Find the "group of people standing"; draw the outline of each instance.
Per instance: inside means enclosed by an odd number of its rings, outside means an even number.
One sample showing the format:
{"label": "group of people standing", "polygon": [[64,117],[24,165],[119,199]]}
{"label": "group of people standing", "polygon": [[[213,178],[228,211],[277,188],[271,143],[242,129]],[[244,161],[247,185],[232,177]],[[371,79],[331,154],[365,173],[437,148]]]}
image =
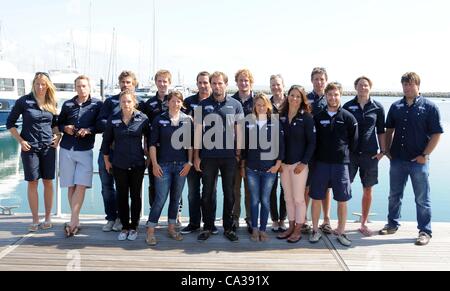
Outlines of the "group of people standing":
{"label": "group of people standing", "polygon": [[[52,228],[51,215],[56,148],[60,146],[60,170],[61,186],[67,189],[72,219],[63,226],[67,238],[80,232],[79,216],[86,190],[92,187],[94,142],[96,134],[104,133],[98,162],[107,223],[102,231],[118,231],[120,241],[137,239],[142,205],[141,193],[145,170],[148,168],[150,212],[147,224],[146,243],[151,246],[157,245],[156,228],[168,197],[168,236],[177,241],[183,240],[183,235],[199,231],[197,239],[202,242],[219,233],[216,225],[217,187],[220,176],[223,195],[223,227],[225,237],[233,242],[239,241],[237,231],[241,214],[241,185],[244,184],[245,221],[252,241],[268,241],[267,226],[270,215],[272,222],[272,231],[278,232],[277,238],[295,244],[307,233],[311,243],[317,243],[323,234],[334,234],[341,244],[348,247],[352,243],[345,233],[347,214],[347,203],[352,197],[351,186],[359,170],[363,188],[361,232],[365,237],[374,234],[367,226],[372,197],[372,189],[378,182],[378,162],[386,156],[391,160],[388,224],[378,233],[382,235],[395,233],[399,226],[401,204],[407,179],[411,176],[416,202],[419,234],[416,245],[427,245],[432,235],[429,172],[429,157],[437,145],[443,131],[437,106],[420,94],[420,77],[414,73],[406,73],[401,80],[405,97],[392,105],[386,118],[383,106],[371,97],[372,81],[363,75],[355,81],[357,97],[342,105],[343,87],[337,82],[329,83],[325,68],[314,68],[311,75],[313,90],[309,95],[302,86],[294,85],[286,92],[282,75],[273,75],[270,79],[271,97],[253,91],[254,77],[248,69],[239,70],[234,77],[239,91],[233,96],[227,96],[228,76],[221,72],[200,72],[197,77],[198,93],[185,99],[179,91],[169,92],[172,77],[169,71],[161,70],[155,76],[157,95],[145,101],[136,96],[137,79],[133,72],[124,70],[119,77],[121,93],[102,101],[91,96],[88,76],[79,76],[75,81],[77,96],[63,104],[61,112],[57,114],[55,89],[47,73],[38,72],[34,78],[32,92],[17,101],[8,119],[7,127],[21,145],[25,179],[28,183],[28,198],[34,221],[29,228],[30,232]],[[182,193],[187,180],[188,188],[189,224],[179,231],[176,227]],[[39,222],[37,188],[39,179],[43,179],[45,196],[45,222]],[[334,231],[330,224],[331,192],[338,205],[338,226]],[[20,116],[24,119],[20,135],[16,124]],[[307,210],[310,203],[312,226],[308,223]],[[323,210],[323,224],[318,224]]]}

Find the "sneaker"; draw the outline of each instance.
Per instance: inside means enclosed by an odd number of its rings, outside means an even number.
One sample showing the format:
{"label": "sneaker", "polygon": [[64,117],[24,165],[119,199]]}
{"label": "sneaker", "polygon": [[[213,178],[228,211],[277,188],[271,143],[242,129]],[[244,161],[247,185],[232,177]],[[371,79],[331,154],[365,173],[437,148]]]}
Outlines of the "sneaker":
{"label": "sneaker", "polygon": [[322,236],[320,233],[320,232],[313,231],[309,238],[309,242],[312,243],[318,243]]}
{"label": "sneaker", "polygon": [[184,228],[181,230],[181,234],[189,234],[193,232],[195,232],[201,229],[199,228],[201,227],[196,227],[191,225],[190,223],[189,225]]}
{"label": "sneaker", "polygon": [[111,232],[113,229],[113,227],[115,223],[115,221],[109,221],[105,224],[107,225],[104,225],[102,229],[104,233],[105,232]]}
{"label": "sneaker", "polygon": [[136,240],[138,236],[138,232],[135,230],[131,230],[128,235],[127,239],[130,241],[134,241]]}
{"label": "sneaker", "polygon": [[428,244],[431,238],[432,237],[428,234],[424,232],[420,232],[418,238],[416,240],[415,245],[420,246],[424,246]]}
{"label": "sneaker", "polygon": [[279,222],[279,232],[283,232],[287,230],[287,227],[284,221],[285,220]]}
{"label": "sneaker", "polygon": [[203,231],[198,235],[197,240],[201,241],[205,241],[210,238],[211,234],[212,234],[211,231],[207,230],[206,230],[204,231]]}
{"label": "sneaker", "polygon": [[389,225],[386,225],[383,229],[379,231],[379,235],[386,235],[395,234],[397,232],[398,228],[399,227],[393,227]]}
{"label": "sneaker", "polygon": [[232,242],[238,242],[239,239],[235,232],[230,230],[231,231],[226,231],[224,232],[224,236]]}
{"label": "sneaker", "polygon": [[118,239],[119,241],[123,241],[127,240],[128,236],[128,231],[125,230],[123,231],[119,234]]}
{"label": "sneaker", "polygon": [[273,221],[272,224],[272,231],[277,233],[278,232],[279,232],[280,225],[279,224],[277,221]]}
{"label": "sneaker", "polygon": [[342,245],[346,247],[350,247],[352,243],[352,241],[348,238],[346,234],[340,234],[342,235],[338,235],[337,238],[338,242],[342,244]]}
{"label": "sneaker", "polygon": [[211,232],[213,235],[218,235],[219,232],[216,226],[213,226]]}
{"label": "sneaker", "polygon": [[113,231],[118,232],[122,230],[122,226],[123,227],[121,222],[119,218],[117,218],[112,228]]}

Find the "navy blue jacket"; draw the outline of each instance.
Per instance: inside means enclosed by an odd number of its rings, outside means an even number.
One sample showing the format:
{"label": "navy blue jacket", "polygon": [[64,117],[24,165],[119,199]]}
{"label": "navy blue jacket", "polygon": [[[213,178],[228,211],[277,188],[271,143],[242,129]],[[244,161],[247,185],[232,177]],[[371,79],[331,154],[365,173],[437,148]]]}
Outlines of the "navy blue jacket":
{"label": "navy blue jacket", "polygon": [[8,117],[6,125],[7,129],[17,127],[16,123],[21,114],[23,119],[22,129],[20,135],[23,139],[29,143],[32,148],[32,151],[39,151],[43,149],[51,147],[53,136],[53,128],[57,126],[57,116],[49,112],[41,110],[38,105],[33,93],[23,96],[17,100]]}
{"label": "navy blue jacket", "polygon": [[350,152],[355,152],[358,145],[358,124],[356,118],[348,111],[342,108],[339,109],[336,115],[330,118],[327,109],[324,110],[314,117],[317,133],[316,161],[331,164],[350,164]]}
{"label": "navy blue jacket", "polygon": [[64,132],[64,127],[70,125],[74,125],[76,129],[80,129],[85,128],[90,130],[91,134],[85,136],[84,138],[78,137],[64,133],[60,146],[66,150],[83,151],[87,151],[93,149],[95,141],[96,127],[96,122],[102,107],[103,102],[98,99],[89,97],[87,101],[80,106],[77,102],[78,95],[72,99],[64,102],[59,116],[58,123],[60,132]]}
{"label": "navy blue jacket", "polygon": [[[164,112],[153,120],[150,137],[150,146],[153,146],[157,148],[157,159],[158,163],[177,162],[188,162],[188,149],[192,148],[193,124],[191,117],[183,113],[180,113],[179,126],[172,126],[168,111]],[[172,138],[175,132],[182,130],[183,132],[183,139],[177,139],[184,148],[176,149],[172,143]]]}
{"label": "navy blue jacket", "polygon": [[[212,96],[199,103],[202,109],[203,121],[203,137],[214,125],[216,121],[221,123],[223,131],[223,144],[214,147],[209,149],[203,144],[200,154],[201,158],[236,158],[236,142],[235,125],[243,118],[244,112],[241,103],[230,97],[226,97],[224,101],[219,103]],[[210,119],[211,117],[214,121],[210,124],[205,124],[205,119]],[[232,147],[227,147],[227,142],[233,145]]]}
{"label": "navy blue jacket", "polygon": [[122,113],[120,110],[119,113],[115,114],[108,119],[105,131],[103,137],[101,152],[105,155],[110,155],[112,145],[114,144],[114,154],[112,157],[112,165],[121,169],[130,169],[138,167],[144,167],[145,163],[144,152],[142,140],[143,137],[148,137],[150,129],[149,121],[146,115],[138,111],[134,113],[128,125],[125,124],[122,120]]}
{"label": "navy blue jacket", "polygon": [[311,114],[302,111],[289,123],[288,116],[281,116],[280,119],[283,128],[285,139],[285,154],[284,163],[290,165],[300,162],[305,165],[309,163],[313,157],[316,146],[316,133],[314,120]]}
{"label": "navy blue jacket", "polygon": [[365,153],[373,155],[378,153],[379,145],[377,135],[385,133],[385,113],[384,108],[381,103],[371,99],[369,101],[364,107],[364,109],[360,108],[357,97],[356,98],[346,103],[343,108],[352,113],[358,122],[359,134],[359,143],[356,152],[360,154]]}
{"label": "navy blue jacket", "polygon": [[[254,122],[246,122],[245,129],[245,149],[242,154],[242,160],[246,160],[246,165],[249,169],[266,172],[276,164],[277,160],[284,160],[284,137],[282,125],[279,122],[269,119],[265,125],[261,127],[259,127],[255,120]],[[274,158],[270,159],[262,154],[274,153]],[[264,143],[270,144],[269,149]],[[262,145],[260,140],[260,139],[262,139]]]}
{"label": "navy blue jacket", "polygon": [[[97,133],[101,133],[104,132],[106,125],[107,122],[110,117],[120,112],[120,93],[119,95],[115,95],[106,99],[104,103],[98,116],[97,123]],[[145,106],[145,101],[137,95],[138,106],[138,110],[142,112],[144,112]]]}
{"label": "navy blue jacket", "polygon": [[395,130],[393,141],[390,152],[393,158],[406,161],[410,161],[423,154],[430,140],[432,135],[444,133],[443,128],[441,123],[439,109],[434,103],[422,96],[419,96],[411,107],[408,106],[405,98],[396,102],[391,106],[386,123],[386,128]]}
{"label": "navy blue jacket", "polygon": [[254,94],[253,91],[250,94],[250,96],[244,103],[239,96],[239,92],[235,93],[232,97],[240,103],[243,109],[245,116],[247,116],[253,113],[254,98]]}
{"label": "navy blue jacket", "polygon": [[327,101],[325,96],[320,96],[314,91],[313,91],[307,95],[307,97],[309,101],[312,108],[312,115],[314,116],[321,112],[322,111],[327,107]]}
{"label": "navy blue jacket", "polygon": [[160,100],[157,92],[157,95],[149,99],[145,104],[145,108],[143,111],[148,117],[151,125],[156,117],[165,112],[168,110],[168,95],[165,96],[163,101]]}

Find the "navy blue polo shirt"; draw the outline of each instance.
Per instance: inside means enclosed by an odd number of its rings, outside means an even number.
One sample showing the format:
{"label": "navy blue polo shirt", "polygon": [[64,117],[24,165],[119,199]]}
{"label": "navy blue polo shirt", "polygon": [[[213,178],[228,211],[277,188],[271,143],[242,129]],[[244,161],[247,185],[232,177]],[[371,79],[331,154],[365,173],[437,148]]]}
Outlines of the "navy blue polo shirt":
{"label": "navy blue polo shirt", "polygon": [[[202,142],[203,140],[202,148],[200,152],[200,158],[236,158],[236,142],[235,125],[242,119],[244,114],[242,106],[238,101],[233,98],[227,96],[223,102],[217,102],[213,96],[212,96],[200,102],[202,113],[203,131]],[[216,122],[220,122],[223,133],[223,143],[219,144],[209,145],[213,148],[205,147],[207,146],[204,141],[205,134],[209,137],[214,129],[212,129]],[[216,141],[215,135],[211,135],[212,142]],[[205,121],[212,121],[213,122],[207,122]]]}
{"label": "navy blue polo shirt", "polygon": [[[282,125],[278,122],[268,118],[266,125],[260,126],[255,121],[251,122],[246,122],[245,127],[245,149],[242,155],[242,159],[246,161],[246,165],[249,169],[266,172],[276,164],[277,160],[283,160],[285,155],[284,150],[284,137]],[[263,154],[274,153],[274,158],[270,159]],[[271,145],[267,149],[267,144]]]}
{"label": "navy blue polo shirt", "polygon": [[[120,107],[120,94],[109,97],[109,98],[106,99],[104,103],[98,116],[97,123],[97,133],[101,133],[104,132],[106,125],[107,122],[110,117],[120,112],[121,108]],[[145,107],[145,101],[137,95],[138,106],[138,110],[145,113],[144,111]]]}
{"label": "navy blue polo shirt", "polygon": [[122,112],[120,111],[119,113],[115,114],[108,119],[102,142],[101,152],[105,155],[110,155],[112,145],[114,144],[114,154],[112,160],[113,165],[121,169],[131,169],[137,167],[145,167],[145,162],[142,138],[144,137],[148,137],[150,129],[149,121],[146,115],[138,111],[134,113],[128,125],[125,124],[122,120]]}
{"label": "navy blue polo shirt", "polygon": [[149,119],[151,124],[156,117],[165,112],[168,110],[168,95],[165,96],[163,101],[160,100],[157,92],[157,95],[149,99],[145,104],[145,109],[143,112],[147,115]]}
{"label": "navy blue polo shirt", "polygon": [[312,108],[312,112],[313,116],[317,115],[319,113],[324,110],[327,106],[327,102],[326,97],[325,95],[320,96],[314,91],[313,91],[307,95],[308,101],[309,101]]}
{"label": "navy blue polo shirt", "polygon": [[[158,163],[177,162],[188,162],[188,149],[192,148],[193,123],[192,118],[188,115],[180,112],[180,118],[178,126],[172,125],[169,114],[167,111],[155,118],[152,124],[151,136],[150,141],[150,145],[157,148],[157,159]],[[174,148],[172,141],[173,136],[176,131],[180,131],[183,130],[183,139],[179,138],[178,140],[182,148]]]}
{"label": "navy blue polo shirt", "polygon": [[98,99],[89,97],[89,99],[84,103],[80,105],[77,102],[78,95],[72,99],[64,102],[59,116],[58,123],[60,132],[64,132],[64,126],[73,125],[77,129],[85,128],[90,130],[91,134],[85,136],[84,138],[78,137],[64,133],[60,146],[66,150],[83,151],[87,151],[93,149],[95,141],[96,127],[96,122],[102,107],[103,102]]}
{"label": "navy blue polo shirt", "polygon": [[419,95],[412,106],[408,106],[407,102],[405,98],[394,103],[391,107],[387,117],[386,128],[395,130],[393,141],[390,151],[393,159],[398,159],[406,161],[410,161],[423,154],[433,134],[440,134],[444,132],[441,123],[439,109],[433,102]]}
{"label": "navy blue polo shirt", "polygon": [[254,95],[253,91],[251,91],[250,95],[246,101],[244,103],[242,100],[239,96],[239,92],[235,93],[232,97],[240,103],[243,109],[245,116],[247,116],[253,113]]}
{"label": "navy blue polo shirt", "polygon": [[350,164],[350,152],[354,153],[358,145],[358,124],[356,118],[348,111],[342,108],[338,110],[337,114],[331,117],[328,112],[326,107],[324,110],[314,117],[317,134],[317,143],[315,157],[317,161],[330,164]]}
{"label": "navy blue polo shirt", "polygon": [[303,164],[309,164],[309,163],[313,157],[316,146],[316,133],[314,120],[311,114],[302,111],[298,113],[290,123],[287,115],[279,117],[282,124],[285,138],[285,158],[283,162],[286,164],[291,165],[301,162]]}
{"label": "navy blue polo shirt", "polygon": [[356,152],[360,154],[364,153],[371,154],[378,154],[379,146],[377,135],[384,134],[385,132],[385,112],[382,104],[370,98],[368,103],[362,109],[358,102],[358,96],[356,98],[346,103],[343,108],[352,113],[358,122],[359,136],[359,143]]}
{"label": "navy blue polo shirt", "polygon": [[200,102],[200,97],[198,93],[185,99],[184,100],[184,105],[185,109],[183,109],[183,112],[186,114],[192,116],[190,117],[194,117],[194,113],[195,109],[199,106]]}
{"label": "navy blue polo shirt", "polygon": [[38,151],[50,147],[52,143],[53,135],[52,129],[57,126],[57,116],[49,112],[41,110],[38,105],[33,93],[31,93],[22,97],[17,100],[8,117],[6,125],[7,129],[10,129],[14,127],[19,127],[15,124],[22,114],[23,122],[20,136],[29,143],[32,148],[32,151]]}

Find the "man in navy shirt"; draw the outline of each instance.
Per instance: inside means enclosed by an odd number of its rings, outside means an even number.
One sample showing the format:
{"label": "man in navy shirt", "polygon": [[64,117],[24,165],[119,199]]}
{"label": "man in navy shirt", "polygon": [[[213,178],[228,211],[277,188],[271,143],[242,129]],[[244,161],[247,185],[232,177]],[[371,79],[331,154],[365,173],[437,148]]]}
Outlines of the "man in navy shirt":
{"label": "man in navy shirt", "polygon": [[420,78],[416,73],[410,72],[403,75],[401,81],[405,97],[392,105],[388,114],[386,125],[386,142],[388,149],[387,155],[391,160],[389,206],[388,223],[379,233],[383,235],[395,233],[400,225],[401,208],[404,191],[408,178],[411,177],[416,203],[419,235],[415,243],[417,245],[427,245],[432,237],[431,220],[431,204],[429,178],[429,157],[438,144],[443,130],[440,119],[439,109],[434,103],[423,97],[420,93]]}
{"label": "man in navy shirt", "polygon": [[213,92],[211,97],[201,102],[195,114],[195,139],[194,162],[196,169],[202,173],[203,190],[202,201],[202,207],[204,218],[204,231],[198,236],[198,240],[204,241],[208,239],[212,233],[215,219],[216,199],[216,182],[219,171],[221,172],[222,184],[224,199],[223,220],[224,234],[230,241],[235,242],[239,240],[233,229],[233,219],[232,212],[234,204],[234,197],[233,192],[234,180],[240,158],[240,151],[236,145],[241,144],[243,133],[237,123],[243,119],[243,111],[242,106],[237,100],[226,96],[228,82],[228,78],[223,72],[215,72],[210,79]]}
{"label": "man in navy shirt", "polygon": [[[326,69],[321,67],[317,67],[312,70],[311,77],[311,81],[313,85],[313,91],[308,94],[307,97],[311,105],[312,111],[313,116],[317,115],[327,107],[327,100],[325,94],[325,89],[327,85],[328,81],[328,75]],[[330,188],[328,189],[326,194],[326,198],[322,202],[323,211],[324,215],[323,223],[321,224],[320,228],[324,233],[329,234],[333,233],[330,224],[331,194]],[[310,198],[309,193],[314,165],[314,159],[309,163],[310,170],[308,178],[306,191],[305,196],[306,207],[308,208]],[[302,233],[307,233],[312,229],[306,222],[302,229]]]}
{"label": "man in navy shirt", "polygon": [[78,94],[72,99],[65,102],[62,107],[58,122],[60,132],[65,132],[60,145],[60,184],[62,188],[68,188],[68,198],[72,213],[70,222],[66,224],[65,229],[66,236],[70,236],[74,235],[78,232],[79,222],[79,216],[84,199],[85,193],[87,188],[92,188],[93,168],[93,149],[95,141],[96,127],[96,121],[102,106],[102,101],[90,97],[90,81],[87,76],[81,75],[75,81],[75,87]]}
{"label": "man in navy shirt", "polygon": [[[240,69],[235,75],[235,80],[238,88],[238,92],[231,97],[240,102],[243,108],[245,116],[251,115],[253,111],[254,95],[253,89],[254,79],[253,74],[247,69]],[[239,222],[241,210],[241,187],[242,177],[240,174],[240,169],[236,173],[234,188],[235,203],[233,209],[233,216],[234,224],[233,228],[235,232],[239,226]],[[247,225],[247,229],[249,233],[253,232],[250,215],[251,210],[250,205],[250,193],[248,188],[248,184],[247,177],[244,177],[245,204],[246,214],[245,220]],[[242,167],[242,164],[238,166]]]}
{"label": "man in navy shirt", "polygon": [[344,108],[353,114],[358,121],[359,129],[359,144],[355,153],[351,154],[350,175],[352,184],[359,169],[361,181],[363,186],[362,212],[360,232],[365,236],[371,236],[372,233],[367,226],[368,219],[372,198],[372,189],[374,185],[378,184],[378,162],[384,157],[385,151],[385,114],[382,104],[372,99],[370,95],[370,91],[372,87],[372,82],[368,77],[362,76],[355,81],[355,88],[358,94],[355,98],[344,105]]}
{"label": "man in navy shirt", "polygon": [[[167,100],[169,92],[169,88],[172,82],[172,74],[167,70],[159,70],[155,75],[154,79],[157,87],[158,91],[155,96],[151,98],[146,102],[144,112],[149,119],[150,124],[152,124],[154,119],[161,114],[167,111],[168,107]],[[149,183],[149,203],[151,208],[155,199],[156,194],[155,185],[155,178],[152,169],[152,165],[150,164],[148,169]]]}
{"label": "man in navy shirt", "polygon": [[[202,217],[201,208],[201,181],[202,175],[193,167],[187,177],[188,187],[189,213],[189,224],[181,230],[181,234],[187,234],[199,230]],[[185,99],[184,101],[185,113],[194,118],[194,113],[196,109],[202,101],[210,97],[212,93],[210,82],[210,74],[205,71],[199,73],[197,76],[197,83],[198,93]],[[217,234],[217,230],[214,225],[212,232]]]}
{"label": "man in navy shirt", "polygon": [[332,186],[334,198],[338,203],[338,217],[337,240],[344,246],[350,246],[351,242],[345,234],[345,229],[347,217],[347,202],[352,198],[351,193],[351,184],[349,175],[350,153],[356,150],[358,143],[358,123],[354,116],[349,112],[341,107],[341,96],[343,92],[342,86],[338,83],[329,83],[325,91],[327,100],[327,108],[318,114],[314,116],[317,133],[317,144],[315,156],[316,162],[314,167],[312,176],[310,196],[312,200],[312,210],[313,232],[310,238],[310,242],[316,243],[320,240],[321,236],[318,230],[318,223],[320,216],[322,200],[325,199],[328,187]]}
{"label": "man in navy shirt", "polygon": [[[99,156],[98,161],[99,174],[102,185],[102,194],[104,202],[107,224],[103,227],[103,231],[107,232],[114,231],[121,231],[122,227],[118,214],[118,208],[117,195],[114,183],[114,177],[106,171],[106,170],[102,152]],[[120,112],[120,94],[106,99],[97,120],[97,132],[104,132],[108,119],[112,116]],[[119,84],[122,92],[125,91],[134,91],[138,82],[135,74],[130,71],[123,71],[119,77]],[[140,99],[138,97],[139,110],[142,111],[145,103]],[[112,150],[109,157],[112,161],[114,154]]]}

